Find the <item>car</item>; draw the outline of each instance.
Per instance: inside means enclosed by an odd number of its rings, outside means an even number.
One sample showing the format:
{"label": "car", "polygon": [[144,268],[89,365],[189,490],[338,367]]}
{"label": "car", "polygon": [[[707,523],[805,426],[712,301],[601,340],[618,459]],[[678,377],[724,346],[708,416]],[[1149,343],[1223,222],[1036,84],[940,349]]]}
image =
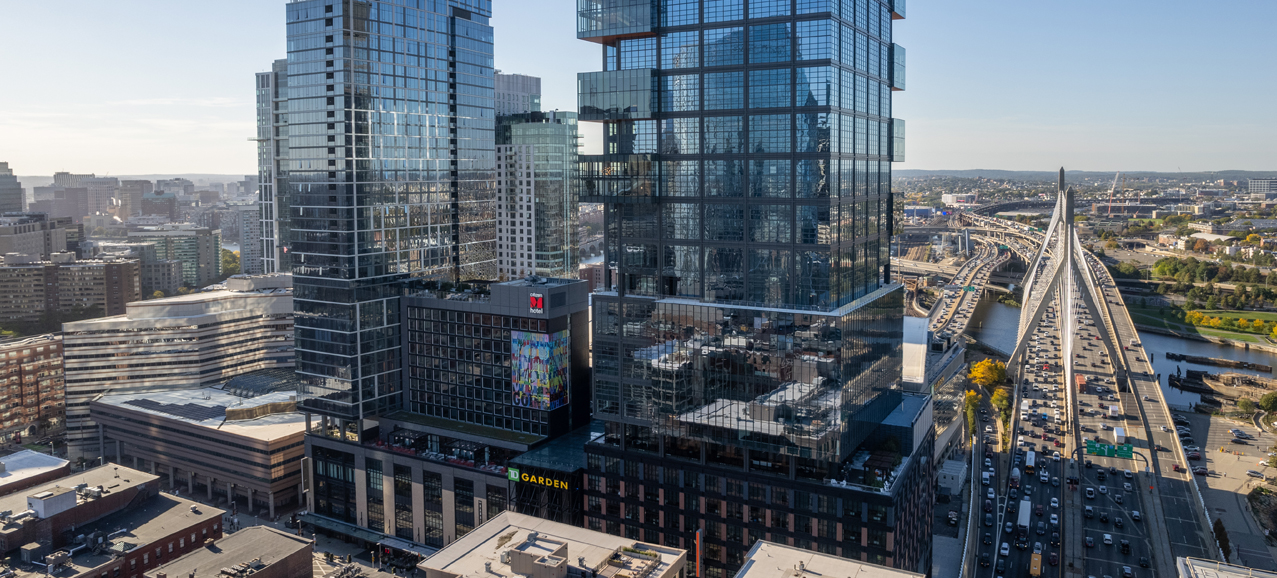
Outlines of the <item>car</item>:
{"label": "car", "polygon": [[1086,460],[1084,466],[1085,464],[1085,468],[1089,469],[1093,467],[1093,462],[1090,460]]}
{"label": "car", "polygon": [[994,525],[993,515],[990,513],[986,513],[984,521],[984,525],[987,527],[990,527]]}
{"label": "car", "polygon": [[1121,554],[1129,554],[1131,550],[1130,542],[1124,539],[1119,541],[1119,547]]}
{"label": "car", "polygon": [[1006,508],[1007,513],[1016,513],[1018,509],[1017,502],[1013,501],[1008,501]]}
{"label": "car", "polygon": [[1123,474],[1124,478],[1129,479],[1127,480],[1133,479],[1133,475],[1132,471],[1128,469],[1129,470],[1123,470]]}
{"label": "car", "polygon": [[989,532],[985,532],[983,535],[983,544],[988,545],[992,545],[993,543],[992,534]]}
{"label": "car", "polygon": [[980,566],[985,567],[989,567],[991,564],[989,553],[985,552],[986,553],[981,553],[980,558]]}
{"label": "car", "polygon": [[1240,445],[1248,445],[1249,443],[1248,441],[1240,438],[1234,438],[1230,440],[1230,443]]}
{"label": "car", "polygon": [[1035,554],[1039,554],[1043,553],[1043,546],[1041,542],[1034,542],[1033,553]]}
{"label": "car", "polygon": [[1088,535],[1085,539],[1085,546],[1089,548],[1095,546],[1095,542],[1093,537],[1089,536]]}
{"label": "car", "polygon": [[1039,504],[1035,507],[1034,514],[1039,517],[1043,516],[1044,510],[1044,509],[1043,505]]}
{"label": "car", "polygon": [[1181,437],[1181,443],[1183,443],[1190,444],[1195,443],[1193,438],[1189,437]]}
{"label": "car", "polygon": [[1133,572],[1130,566],[1122,566],[1122,574],[1123,578],[1134,578]]}
{"label": "car", "polygon": [[992,500],[990,500],[986,499],[984,503],[984,511],[987,512],[991,512],[993,511],[993,507]]}
{"label": "car", "polygon": [[1090,499],[1094,499],[1096,495],[1095,490],[1089,487],[1085,489],[1085,494],[1086,498]]}
{"label": "car", "polygon": [[1108,490],[1107,486],[1099,486],[1098,490],[1101,495],[1106,495],[1108,494]]}
{"label": "car", "polygon": [[1180,472],[1184,471],[1184,468],[1177,463],[1171,465],[1174,472]]}
{"label": "car", "polygon": [[1199,447],[1191,445],[1187,445],[1189,446],[1184,446],[1183,448],[1185,452],[1200,452],[1201,450]]}
{"label": "car", "polygon": [[1058,509],[1059,507],[1059,502],[1058,498],[1053,497],[1051,500],[1050,504],[1053,509]]}
{"label": "car", "polygon": [[1170,431],[1169,427],[1165,426],[1161,426],[1161,430],[1164,432],[1168,432]]}
{"label": "car", "polygon": [[1186,454],[1186,457],[1190,460],[1200,460],[1201,458],[1201,454],[1197,452],[1191,452]]}
{"label": "car", "polygon": [[990,425],[986,425],[984,429],[985,434],[986,433],[993,433],[993,429]]}
{"label": "car", "polygon": [[1161,445],[1154,445],[1154,450],[1158,452],[1169,452],[1168,448],[1165,447]]}
{"label": "car", "polygon": [[1111,475],[1117,475],[1117,471],[1115,467],[1111,465],[1108,469],[1108,473]]}
{"label": "car", "polygon": [[1141,515],[1139,511],[1137,511],[1133,510],[1132,512],[1131,510],[1131,516],[1134,521],[1141,521]]}
{"label": "car", "polygon": [[993,489],[989,488],[986,493],[986,498],[991,499],[995,498],[995,493]]}
{"label": "car", "polygon": [[1060,481],[1058,477],[1052,477],[1051,484],[1055,487],[1059,487],[1060,485]]}
{"label": "car", "polygon": [[1115,527],[1120,529],[1124,527],[1124,520],[1120,517],[1114,517],[1114,523]]}
{"label": "car", "polygon": [[1199,475],[1204,476],[1208,475],[1208,470],[1204,467],[1196,467],[1192,470],[1195,475]]}
{"label": "car", "polygon": [[1049,564],[1052,566],[1058,566],[1059,562],[1058,554],[1055,552],[1051,552],[1049,556]]}
{"label": "car", "polygon": [[1036,528],[1036,533],[1039,535],[1046,535],[1046,526],[1045,522],[1038,521]]}
{"label": "car", "polygon": [[1109,519],[1108,513],[1106,512],[1101,512],[1100,515],[1099,519],[1101,523],[1108,523]]}
{"label": "car", "polygon": [[1094,511],[1092,506],[1086,506],[1084,510],[1084,516],[1089,519],[1094,517]]}
{"label": "car", "polygon": [[992,466],[992,462],[991,458],[986,457],[984,461],[984,464],[986,468],[991,468]]}
{"label": "car", "polygon": [[1133,491],[1133,487],[1131,483],[1128,482],[1123,484],[1123,489],[1126,491]]}
{"label": "car", "polygon": [[1141,398],[1145,401],[1152,401],[1150,397],[1146,395]]}
{"label": "car", "polygon": [[1050,519],[1050,523],[1054,526],[1058,525],[1059,523],[1059,518],[1058,514],[1051,514]]}
{"label": "car", "polygon": [[1051,545],[1058,547],[1060,544],[1060,536],[1059,532],[1053,532],[1051,536]]}
{"label": "car", "polygon": [[1009,490],[1009,500],[1013,501],[1017,500],[1019,495],[1017,489],[1013,488]]}
{"label": "car", "polygon": [[1113,539],[1111,534],[1104,534],[1103,537],[1103,543],[1106,545],[1112,545],[1113,543]]}
{"label": "car", "polygon": [[1266,479],[1263,473],[1253,470],[1248,470],[1246,473],[1248,476],[1261,479]]}
{"label": "car", "polygon": [[1011,521],[1007,521],[1004,526],[1004,533],[1008,534],[1008,535],[1012,533],[1014,529],[1014,525]]}

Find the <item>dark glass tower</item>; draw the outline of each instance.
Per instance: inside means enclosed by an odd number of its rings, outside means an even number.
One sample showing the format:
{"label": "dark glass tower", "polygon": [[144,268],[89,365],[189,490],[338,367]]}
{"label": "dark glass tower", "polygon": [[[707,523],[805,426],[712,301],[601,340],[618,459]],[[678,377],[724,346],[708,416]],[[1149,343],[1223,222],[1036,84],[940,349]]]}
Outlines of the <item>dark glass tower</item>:
{"label": "dark glass tower", "polygon": [[580,120],[604,123],[603,155],[582,156],[582,202],[604,203],[606,260],[616,271],[617,286],[593,296],[594,417],[605,422],[605,433],[587,445],[587,526],[596,529],[687,549],[702,544],[706,578],[731,576],[754,540],[765,539],[917,571],[930,568],[931,398],[901,391],[902,291],[888,281],[892,204],[889,163],[903,159],[903,122],[891,118],[891,91],[904,88],[904,50],[891,42],[892,21],[904,17],[901,0],[578,0],[578,38],[602,45],[602,71],[579,74]]}
{"label": "dark glass tower", "polygon": [[338,427],[353,432],[351,421],[401,405],[400,296],[419,283],[493,278],[495,239],[493,56],[490,0],[307,0],[288,3],[288,143],[287,182],[291,228],[290,259],[295,278],[297,370],[303,379],[303,408],[338,420]]}

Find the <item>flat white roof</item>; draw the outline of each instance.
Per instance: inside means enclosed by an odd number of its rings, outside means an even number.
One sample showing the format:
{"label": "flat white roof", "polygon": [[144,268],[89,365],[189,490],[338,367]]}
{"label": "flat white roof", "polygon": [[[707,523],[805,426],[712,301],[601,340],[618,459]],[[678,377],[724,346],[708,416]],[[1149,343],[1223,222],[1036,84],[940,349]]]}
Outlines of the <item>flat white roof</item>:
{"label": "flat white roof", "polygon": [[745,563],[734,578],[865,578],[872,577],[917,578],[925,575],[906,571],[779,544],[760,539],[752,548]]}
{"label": "flat white roof", "polygon": [[63,459],[33,451],[28,449],[6,456],[0,457],[0,463],[4,463],[4,471],[0,473],[0,488],[13,483],[67,466],[69,462]]}
{"label": "flat white roof", "polygon": [[299,412],[278,413],[247,420],[226,421],[226,409],[246,409],[268,404],[294,401],[295,392],[285,391],[266,393],[249,398],[238,396],[216,388],[189,389],[112,394],[105,395],[96,402],[132,411],[140,412],[233,434],[268,441],[303,432],[305,428],[305,416]]}
{"label": "flat white roof", "polygon": [[1247,577],[1262,578],[1277,578],[1277,573],[1209,560],[1196,558],[1178,557],[1176,561],[1178,570],[1179,578],[1243,578]]}

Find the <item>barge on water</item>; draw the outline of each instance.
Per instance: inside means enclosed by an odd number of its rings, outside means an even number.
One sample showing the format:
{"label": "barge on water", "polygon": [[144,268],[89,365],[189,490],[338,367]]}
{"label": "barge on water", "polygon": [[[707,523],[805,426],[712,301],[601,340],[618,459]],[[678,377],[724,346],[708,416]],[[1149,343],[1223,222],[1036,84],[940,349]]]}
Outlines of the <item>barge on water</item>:
{"label": "barge on water", "polygon": [[1268,365],[1225,359],[1196,356],[1180,354],[1172,352],[1166,352],[1167,359],[1173,361],[1185,361],[1190,363],[1259,371],[1271,373],[1273,368]]}

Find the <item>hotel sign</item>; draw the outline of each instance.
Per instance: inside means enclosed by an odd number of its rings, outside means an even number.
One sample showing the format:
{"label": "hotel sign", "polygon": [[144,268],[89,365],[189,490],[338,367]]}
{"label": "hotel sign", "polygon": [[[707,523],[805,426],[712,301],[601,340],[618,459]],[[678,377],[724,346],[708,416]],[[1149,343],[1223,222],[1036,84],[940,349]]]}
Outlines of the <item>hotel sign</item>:
{"label": "hotel sign", "polygon": [[531,293],[529,296],[529,311],[533,314],[540,314],[544,313],[544,299],[543,294],[535,293]]}
{"label": "hotel sign", "polygon": [[548,477],[534,475],[526,473],[521,473],[519,469],[509,468],[507,472],[507,476],[510,481],[517,481],[530,483],[554,489],[569,489],[568,483]]}

